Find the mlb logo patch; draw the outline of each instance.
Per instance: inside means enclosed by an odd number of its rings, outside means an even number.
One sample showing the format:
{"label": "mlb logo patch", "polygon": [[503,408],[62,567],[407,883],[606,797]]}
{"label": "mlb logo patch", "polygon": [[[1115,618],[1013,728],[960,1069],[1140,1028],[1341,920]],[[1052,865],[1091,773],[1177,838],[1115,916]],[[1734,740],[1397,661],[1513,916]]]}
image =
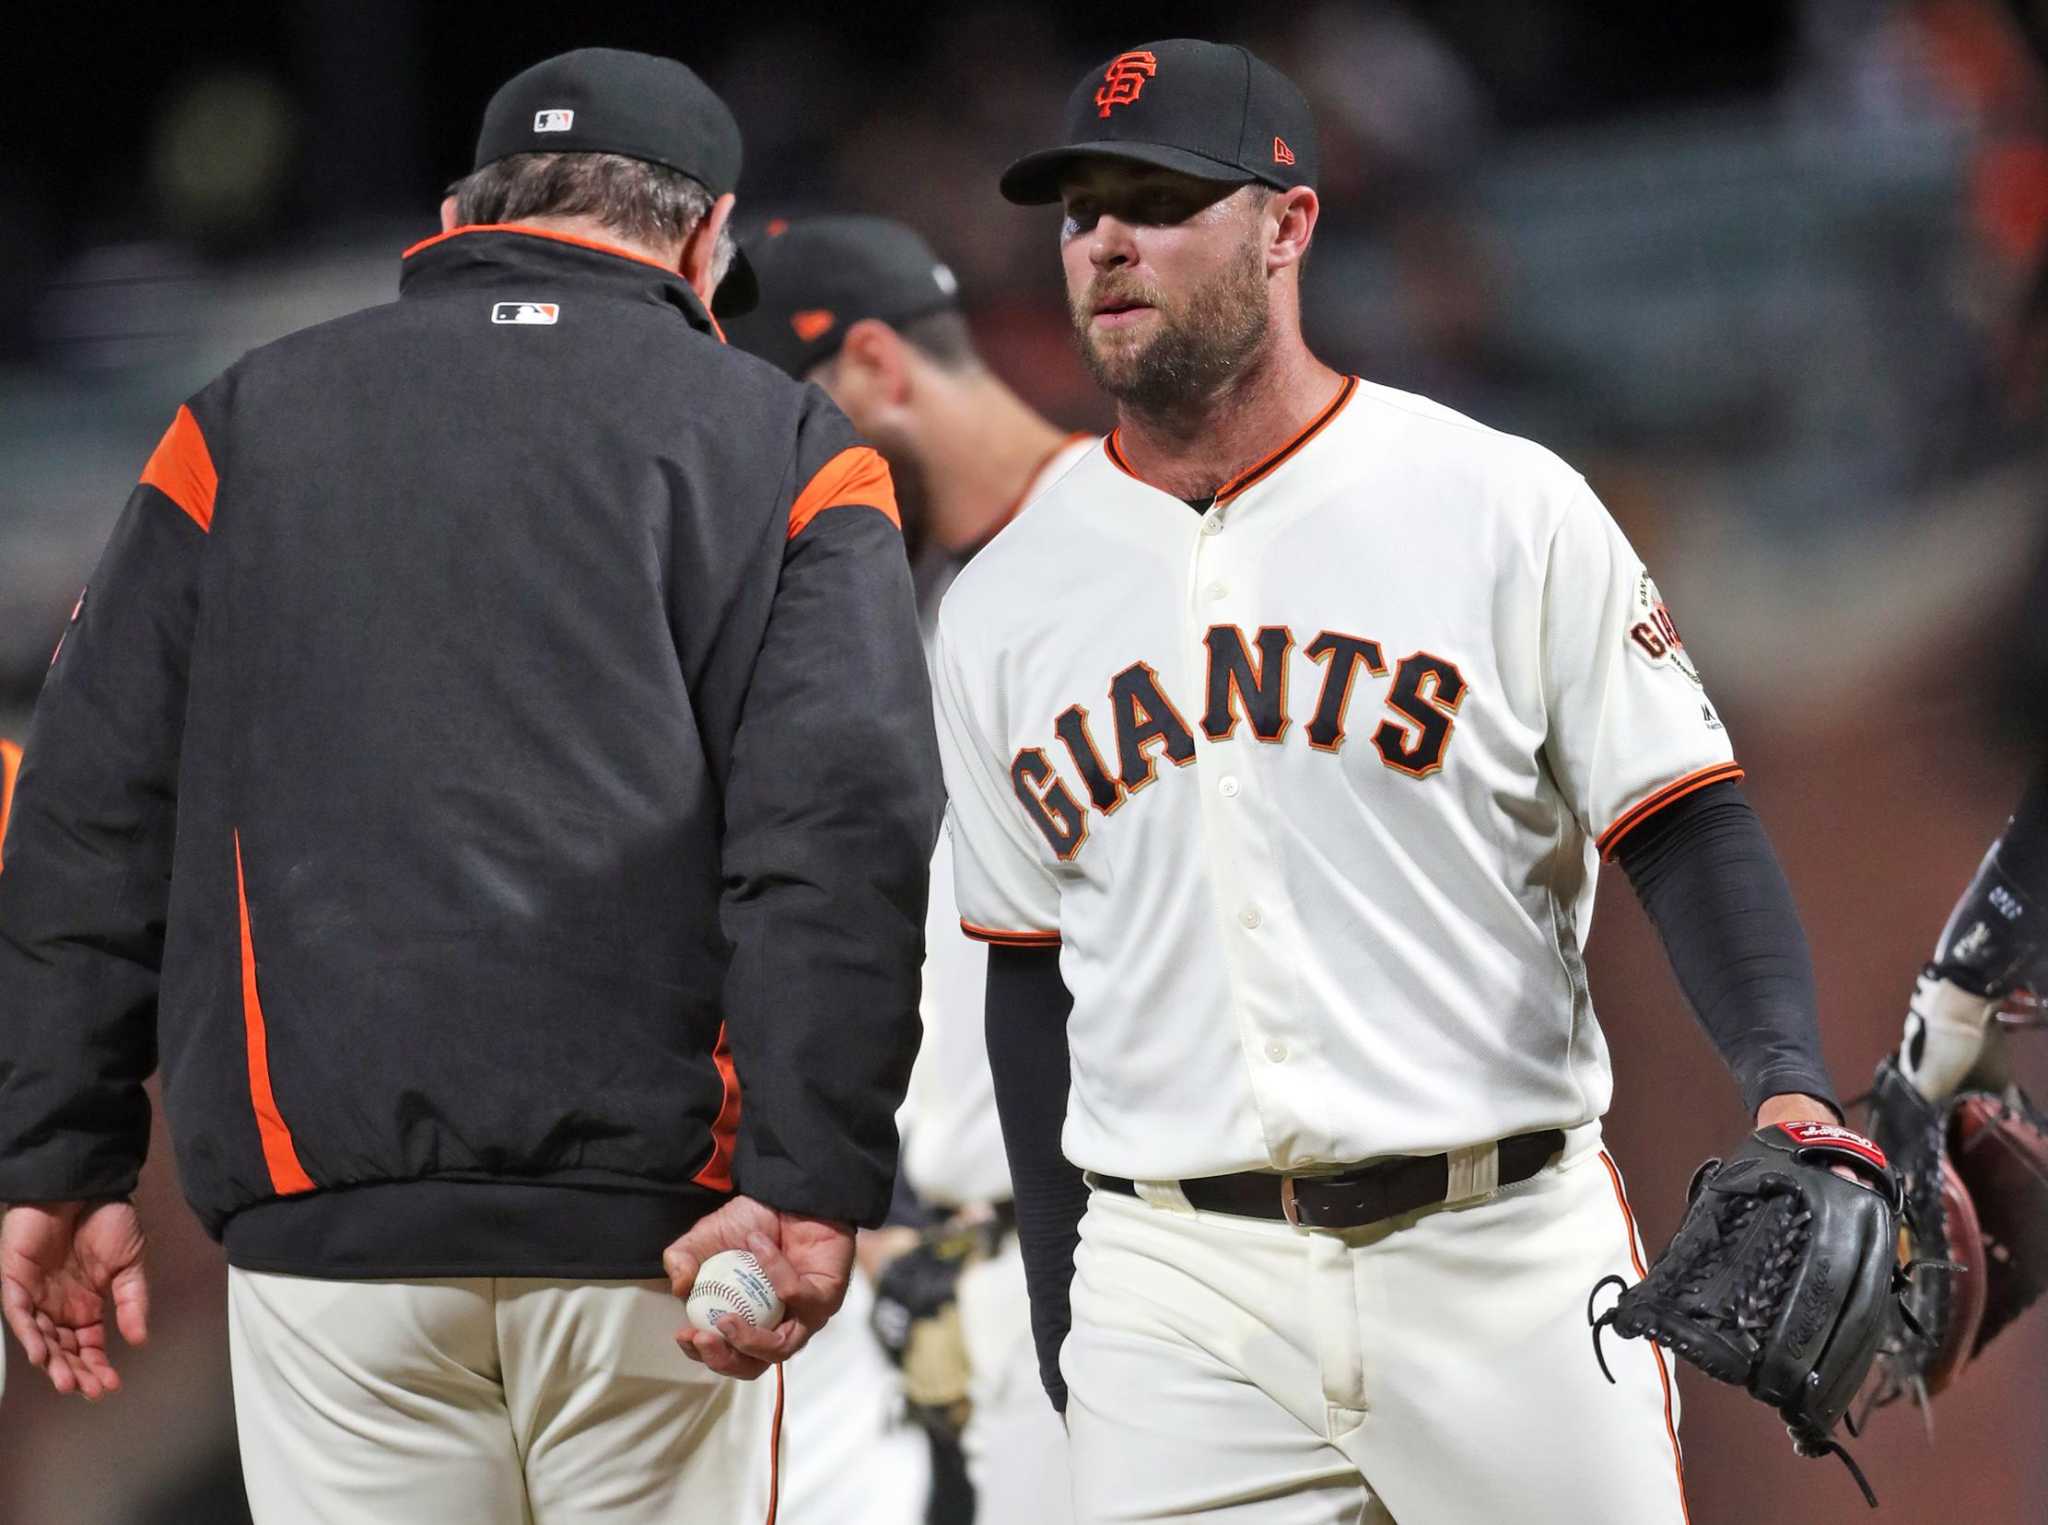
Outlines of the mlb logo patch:
{"label": "mlb logo patch", "polygon": [[545,109],[537,112],[534,119],[533,130],[536,134],[568,131],[572,128],[575,114],[573,109]]}
{"label": "mlb logo patch", "polygon": [[516,301],[494,303],[491,312],[492,324],[529,325],[553,325],[559,320],[559,304]]}

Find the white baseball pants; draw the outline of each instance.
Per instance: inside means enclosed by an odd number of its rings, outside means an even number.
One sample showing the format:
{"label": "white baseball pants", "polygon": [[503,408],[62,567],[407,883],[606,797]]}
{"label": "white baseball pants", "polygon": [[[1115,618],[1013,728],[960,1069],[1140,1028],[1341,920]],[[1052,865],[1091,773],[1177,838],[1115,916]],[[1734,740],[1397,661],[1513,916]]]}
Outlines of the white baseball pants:
{"label": "white baseball pants", "polygon": [[932,1458],[926,1435],[906,1415],[900,1374],[869,1327],[874,1297],[868,1276],[855,1266],[841,1310],[786,1364],[787,1396],[784,1421],[779,1525],[923,1525],[931,1488]]}
{"label": "white baseball pants", "polygon": [[961,1443],[976,1496],[976,1525],[1065,1525],[1072,1519],[1066,1434],[1040,1382],[1021,1252],[1013,1233],[992,1258],[967,1267],[960,1280],[958,1298],[969,1363],[971,1412]]}
{"label": "white baseball pants", "polygon": [[1640,1276],[1641,1249],[1616,1171],[1591,1126],[1573,1130],[1563,1160],[1518,1185],[1341,1235],[1167,1206],[1097,1190],[1084,1217],[1073,1288],[1073,1329],[1062,1350],[1077,1518],[1084,1523],[1198,1519],[1210,1525],[1677,1525],[1686,1520],[1677,1443],[1678,1398],[1662,1353],[1643,1341],[1606,1340],[1615,1386],[1599,1373],[1587,1325],[1587,1294],[1602,1275]]}
{"label": "white baseball pants", "polygon": [[504,1525],[690,1525],[752,1525],[766,1518],[774,1376],[747,1384],[723,1379],[685,1358],[672,1340],[684,1311],[665,1283],[458,1278],[405,1281],[335,1281],[230,1270],[231,1362],[244,1477],[256,1525],[442,1525],[470,1521]]}

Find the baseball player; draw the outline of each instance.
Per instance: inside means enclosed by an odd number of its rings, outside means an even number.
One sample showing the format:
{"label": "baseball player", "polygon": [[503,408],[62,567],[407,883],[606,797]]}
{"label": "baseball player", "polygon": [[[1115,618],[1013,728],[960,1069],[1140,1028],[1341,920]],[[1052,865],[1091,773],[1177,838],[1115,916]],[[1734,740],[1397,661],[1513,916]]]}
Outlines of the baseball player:
{"label": "baseball player", "polygon": [[1685,1518],[1676,1395],[1660,1351],[1631,1344],[1604,1381],[1587,1346],[1587,1292],[1601,1276],[1640,1277],[1643,1253],[1600,1128],[1612,1081],[1582,962],[1599,860],[1618,857],[1663,937],[1678,977],[1759,1124],[1838,1117],[1818,1048],[1811,964],[1783,874],[1741,790],[1728,736],[1653,581],[1583,479],[1548,452],[1418,398],[1331,371],[1302,342],[1299,274],[1317,222],[1315,125],[1297,88],[1243,48],[1177,38],[1132,48],[1092,68],[1068,99],[1065,143],[1018,160],[1001,179],[1012,202],[1063,206],[1059,245],[1080,353],[1117,406],[1119,427],[1050,486],[959,575],[941,610],[934,666],[959,906],[967,932],[989,945],[987,1030],[1047,1392],[1065,1413],[1079,1519],[1662,1525]]}
{"label": "baseball player", "polygon": [[[704,82],[674,60],[591,48],[548,59],[508,81],[486,107],[474,167],[442,206],[443,233],[406,251],[398,300],[257,349],[181,406],[129,500],[40,695],[0,875],[0,1200],[0,1299],[9,1329],[58,1390],[100,1398],[118,1386],[107,1325],[144,1337],[148,1291],[133,1190],[149,1131],[145,1081],[158,1062],[184,1192],[227,1255],[237,1423],[252,1512],[259,1521],[751,1521],[768,1505],[774,1386],[743,1383],[799,1350],[842,1299],[857,1225],[881,1221],[897,1166],[895,1121],[917,1041],[916,983],[940,790],[928,684],[887,467],[825,398],[723,344],[714,312],[753,285],[726,232],[741,162],[737,124]],[[723,1249],[752,1250],[788,1311],[774,1327],[682,1328],[699,1265]]]}
{"label": "baseball player", "polygon": [[[960,306],[956,279],[918,234],[898,222],[861,215],[771,221],[765,237],[749,243],[764,291],[758,308],[732,325],[733,342],[822,387],[891,464],[928,638],[943,594],[958,573],[1020,509],[1094,447],[1092,437],[1064,433],[1029,408],[978,357]],[[1069,1511],[1064,1435],[1039,1395],[1023,1273],[981,1019],[987,960],[983,946],[963,936],[951,898],[951,849],[943,836],[934,858],[921,1009],[925,1030],[905,1110],[903,1171],[920,1200],[964,1225],[985,1224],[995,1253],[962,1262],[953,1292],[966,1353],[967,1417],[962,1437],[980,1525],[1056,1525]],[[823,1338],[847,1338],[836,1324]]]}

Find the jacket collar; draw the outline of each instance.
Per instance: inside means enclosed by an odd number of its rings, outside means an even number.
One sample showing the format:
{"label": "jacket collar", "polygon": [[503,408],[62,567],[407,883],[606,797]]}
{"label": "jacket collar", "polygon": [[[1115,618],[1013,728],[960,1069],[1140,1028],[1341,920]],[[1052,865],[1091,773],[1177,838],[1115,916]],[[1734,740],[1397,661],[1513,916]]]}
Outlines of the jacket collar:
{"label": "jacket collar", "polygon": [[722,330],[680,272],[616,245],[525,224],[464,225],[416,243],[404,251],[400,283],[401,297],[439,291],[447,287],[505,285],[539,278],[568,279],[604,286],[620,294],[635,294],[680,311],[692,327],[726,341]]}

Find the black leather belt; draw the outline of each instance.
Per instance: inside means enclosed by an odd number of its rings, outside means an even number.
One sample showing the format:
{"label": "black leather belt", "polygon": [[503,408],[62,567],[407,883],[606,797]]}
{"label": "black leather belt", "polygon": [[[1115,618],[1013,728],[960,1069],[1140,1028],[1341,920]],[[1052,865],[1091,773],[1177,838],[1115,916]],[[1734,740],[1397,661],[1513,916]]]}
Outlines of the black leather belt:
{"label": "black leather belt", "polygon": [[[1184,1180],[1176,1184],[1195,1209],[1286,1222],[1295,1226],[1337,1230],[1359,1228],[1448,1200],[1450,1185],[1450,1155],[1398,1157],[1343,1173],[1294,1176],[1258,1171]],[[1546,1129],[1499,1140],[1497,1185],[1506,1186],[1530,1179],[1562,1152],[1566,1137],[1561,1129]],[[1134,1197],[1140,1195],[1133,1180],[1090,1173],[1087,1180],[1098,1187]]]}

